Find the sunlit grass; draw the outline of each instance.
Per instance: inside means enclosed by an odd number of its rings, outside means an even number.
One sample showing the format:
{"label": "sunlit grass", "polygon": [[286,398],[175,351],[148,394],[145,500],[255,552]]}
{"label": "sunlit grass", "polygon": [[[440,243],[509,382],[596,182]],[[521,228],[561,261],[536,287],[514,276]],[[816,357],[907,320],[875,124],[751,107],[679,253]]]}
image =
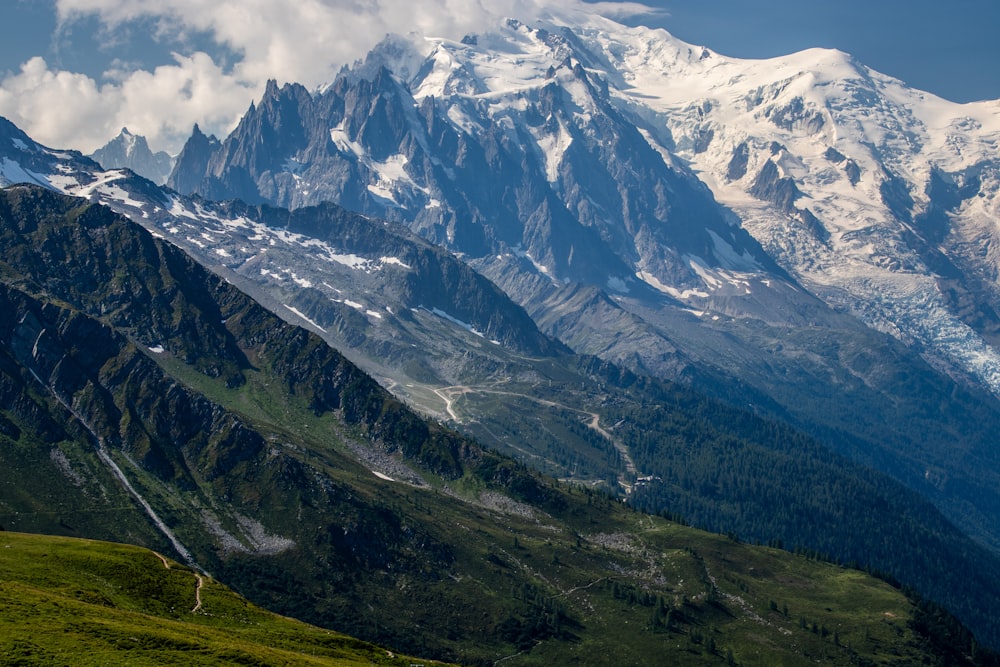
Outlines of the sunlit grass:
{"label": "sunlit grass", "polygon": [[394,655],[381,648],[261,610],[209,578],[200,590],[201,606],[196,612],[196,572],[169,561],[169,569],[153,552],[125,545],[3,532],[0,539],[0,663],[10,665],[311,665],[407,665],[427,662]]}

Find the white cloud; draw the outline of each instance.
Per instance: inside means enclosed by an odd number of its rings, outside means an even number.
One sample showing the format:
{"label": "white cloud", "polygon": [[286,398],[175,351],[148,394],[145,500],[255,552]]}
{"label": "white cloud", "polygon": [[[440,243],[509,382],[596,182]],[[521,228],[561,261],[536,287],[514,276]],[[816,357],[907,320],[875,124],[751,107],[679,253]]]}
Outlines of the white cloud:
{"label": "white cloud", "polygon": [[26,62],[19,73],[6,78],[0,87],[0,113],[44,143],[57,139],[70,138],[63,135],[64,128],[74,128],[72,132],[90,126],[102,126],[105,121],[106,110],[117,105],[117,97],[107,90],[101,92],[93,80],[87,76],[65,72],[52,72],[42,57],[34,57]]}
{"label": "white cloud", "polygon": [[649,8],[633,3],[609,2],[590,4],[577,0],[196,0],[57,0],[56,7],[61,27],[86,17],[98,17],[111,37],[118,30],[144,22],[153,26],[151,38],[170,44],[183,44],[187,35],[203,34],[236,57],[230,68],[223,68],[204,52],[175,56],[175,63],[145,71],[107,72],[101,83],[78,73],[51,70],[40,57],[27,61],[20,71],[0,81],[0,115],[6,116],[39,141],[52,146],[93,150],[111,138],[125,124],[134,132],[146,135],[153,147],[176,151],[196,121],[207,131],[224,135],[271,78],[297,82],[312,88],[331,81],[341,67],[360,58],[388,33],[428,35],[457,38],[469,32],[482,32],[502,16],[529,20],[548,13],[584,12],[611,15],[648,13]]}
{"label": "white cloud", "polygon": [[237,78],[225,73],[203,52],[188,56],[175,55],[175,64],[157,67],[151,71],[107,72],[107,82],[100,84],[84,74],[52,70],[42,58],[36,57],[26,62],[19,71],[0,81],[0,113],[43,144],[60,148],[74,148],[88,152],[100,147],[127,125],[132,132],[147,136],[153,146],[177,150],[197,122],[210,131],[227,132],[262,88],[254,83],[243,83]]}

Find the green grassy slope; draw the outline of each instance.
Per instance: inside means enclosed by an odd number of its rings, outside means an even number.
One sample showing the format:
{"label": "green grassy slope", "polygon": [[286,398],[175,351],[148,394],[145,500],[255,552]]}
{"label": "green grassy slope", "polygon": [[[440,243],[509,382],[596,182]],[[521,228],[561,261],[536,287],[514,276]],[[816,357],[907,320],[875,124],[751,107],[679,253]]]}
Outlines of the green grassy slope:
{"label": "green grassy slope", "polygon": [[6,665],[235,665],[409,665],[428,662],[394,654],[384,649],[259,609],[212,579],[142,548],[125,545],[68,538],[4,532],[0,534],[0,662]]}
{"label": "green grassy slope", "polygon": [[[613,527],[632,532],[596,533],[569,545],[553,536],[552,527],[524,520],[520,537],[506,549],[494,543],[481,554],[481,566],[469,568],[452,583],[456,589],[474,572],[491,591],[490,607],[528,602],[488,632],[507,637],[511,645],[504,655],[486,649],[475,662],[531,665],[692,664],[794,665],[807,664],[943,664],[943,658],[911,626],[917,608],[898,591],[862,573],[772,550],[748,546],[617,508]],[[140,548],[111,543],[4,532],[0,534],[0,661],[17,665],[318,664],[352,665],[421,663],[336,633],[266,612],[244,600],[214,580],[195,571]],[[385,596],[381,602],[409,616],[425,597],[424,589],[413,595]],[[442,635],[449,634],[454,608],[418,611]],[[409,586],[426,589],[429,584],[415,576]],[[483,603],[468,600],[466,614]],[[485,547],[478,539],[471,552]]]}

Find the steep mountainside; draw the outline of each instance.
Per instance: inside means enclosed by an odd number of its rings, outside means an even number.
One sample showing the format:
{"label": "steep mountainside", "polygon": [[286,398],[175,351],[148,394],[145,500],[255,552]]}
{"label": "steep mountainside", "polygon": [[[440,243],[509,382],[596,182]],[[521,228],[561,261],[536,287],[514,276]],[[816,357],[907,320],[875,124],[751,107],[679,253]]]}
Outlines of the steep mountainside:
{"label": "steep mountainside", "polygon": [[[775,540],[883,569],[954,609],[969,608],[962,618],[982,618],[977,597],[997,588],[956,574],[983,569],[981,550],[969,548],[918,499],[815,448],[795,434],[724,412],[710,402],[684,399],[663,413],[661,401],[674,405],[674,390],[648,386],[633,392],[637,378],[563,353],[527,328],[523,312],[446,255],[429,248],[398,228],[326,206],[289,212],[186,200],[122,171],[105,172],[89,160],[39,146],[13,128],[5,164],[31,163],[36,181],[105,201],[188,250],[200,261],[251,292],[274,311],[340,345],[408,401],[457,424],[502,451],[556,475],[623,491],[644,508],[674,512],[681,508],[700,525],[758,540]],[[873,391],[864,413],[850,418],[871,441],[833,430],[822,433],[842,449],[907,481],[982,535],[991,535],[995,468],[988,457],[996,420],[988,408],[939,375],[908,371],[905,352],[889,347],[889,360],[860,345],[836,352],[898,395],[912,396],[898,405]],[[693,375],[741,405],[750,399],[757,408],[783,414],[768,398],[729,380]],[[823,395],[798,395],[797,401],[812,400],[814,412],[837,416]],[[903,552],[880,539],[897,533],[910,548]],[[888,506],[907,508],[905,521],[874,509]],[[901,425],[893,440],[886,440],[882,420]],[[719,418],[744,425],[734,431],[718,431]],[[698,427],[678,440],[677,425],[692,421]],[[449,305],[447,311],[425,306],[429,294]],[[735,437],[740,448],[705,446]],[[847,506],[827,503],[852,488]],[[383,279],[387,274],[408,276],[395,288]],[[768,502],[746,502],[748,487]],[[748,486],[749,468],[767,472]],[[956,433],[966,454],[954,461]],[[941,568],[941,562],[963,562],[961,569]],[[625,426],[641,414],[642,429]],[[833,396],[843,385],[843,375],[831,389]],[[961,557],[941,556],[956,548]],[[784,344],[799,331],[789,329]],[[927,561],[910,556],[926,552]]]}
{"label": "steep mountainside", "polygon": [[523,306],[541,329],[574,349],[662,378],[679,379],[732,401],[786,419],[852,458],[877,467],[934,500],[952,520],[994,547],[1000,546],[1000,460],[990,432],[1000,413],[993,379],[996,297],[984,255],[966,250],[989,247],[994,106],[959,106],[923,97],[834,53],[817,51],[766,63],[733,61],[677,41],[662,31],[631,29],[596,18],[586,27],[511,22],[458,42],[431,39],[417,46],[393,37],[319,93],[273,83],[199,170],[175,170],[172,182],[211,199],[235,197],[296,208],[332,200],[350,209],[400,222],[454,251]]}
{"label": "steep mountainside", "polygon": [[[661,661],[677,637],[677,661],[699,662],[728,654],[744,665],[794,661],[806,654],[844,665],[889,649],[914,662],[972,650],[968,634],[944,639],[939,628],[958,628],[929,608],[908,603],[894,590],[854,571],[705,534],[631,511],[607,496],[555,484],[434,424],[423,422],[317,337],[281,321],[173,248],[105,208],[27,185],[4,190],[0,202],[3,307],[0,312],[3,407],[2,451],[17,465],[4,467],[3,520],[6,528],[103,535],[168,549],[191,567],[212,572],[252,599],[289,614],[413,653],[477,662],[509,657],[525,665],[570,662],[585,653],[588,664]],[[873,510],[892,502],[882,489],[842,494],[849,514],[900,525],[899,546],[913,535],[909,558],[945,559],[955,566],[939,583],[956,591],[955,610],[994,628],[998,610],[974,591],[996,590],[997,566],[931,511],[911,515],[920,502],[903,501],[898,517]],[[708,442],[709,432],[687,426],[688,436]],[[876,524],[874,536],[896,533]],[[830,487],[853,488],[845,478]]]}
{"label": "steep mountainside", "polygon": [[190,136],[181,152],[177,157],[174,168],[167,180],[166,185],[175,190],[182,192],[192,192],[199,183],[213,152],[219,145],[218,139],[214,136],[205,136],[196,123]]}

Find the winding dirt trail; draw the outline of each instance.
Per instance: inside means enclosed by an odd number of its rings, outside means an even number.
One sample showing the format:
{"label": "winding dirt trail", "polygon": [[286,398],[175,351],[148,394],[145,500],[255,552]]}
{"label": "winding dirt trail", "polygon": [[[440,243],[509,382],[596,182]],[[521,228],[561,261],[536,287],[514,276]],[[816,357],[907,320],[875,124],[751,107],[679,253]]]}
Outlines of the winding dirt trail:
{"label": "winding dirt trail", "polygon": [[[196,572],[192,572],[197,581],[195,592],[195,604],[189,613],[197,613],[202,607],[201,591],[205,582],[204,576]],[[171,568],[169,561],[161,554],[155,551],[152,552],[160,559],[166,570],[170,570]]]}
{"label": "winding dirt trail", "polygon": [[194,575],[197,579],[197,583],[195,592],[196,604],[191,610],[192,614],[196,613],[202,608],[201,590],[204,584],[204,577],[196,572]]}
{"label": "winding dirt trail", "polygon": [[462,423],[454,408],[454,402],[463,395],[477,393],[482,394],[505,395],[529,400],[544,406],[562,409],[591,417],[586,425],[607,440],[619,452],[627,472],[633,475],[638,474],[638,469],[626,446],[608,430],[600,425],[600,418],[597,413],[584,410],[549,400],[535,397],[526,394],[494,389],[480,388],[462,385],[456,385],[432,390],[445,402],[445,410],[454,421]]}

